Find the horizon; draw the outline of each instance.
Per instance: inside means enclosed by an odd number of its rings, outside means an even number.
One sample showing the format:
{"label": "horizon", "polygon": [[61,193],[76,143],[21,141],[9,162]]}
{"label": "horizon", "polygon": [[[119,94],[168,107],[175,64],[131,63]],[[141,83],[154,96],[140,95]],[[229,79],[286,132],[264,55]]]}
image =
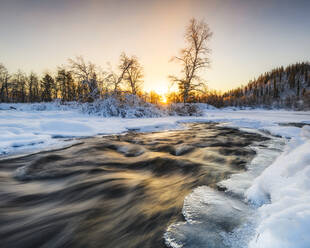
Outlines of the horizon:
{"label": "horizon", "polygon": [[[180,66],[168,60],[186,45],[183,36],[188,20],[193,17],[205,20],[214,34],[209,43],[212,51],[210,57],[212,66],[203,74],[209,88],[222,91],[233,89],[245,84],[250,80],[277,67],[284,66],[298,62],[309,62],[310,52],[307,47],[310,42],[310,34],[306,32],[310,17],[307,12],[310,8],[310,1],[268,1],[252,2],[239,0],[231,1],[198,0],[194,1],[125,1],[71,1],[31,1],[5,1],[1,3],[0,16],[0,27],[2,31],[0,46],[3,50],[0,62],[7,66],[10,72],[14,72],[20,69],[25,72],[33,71],[41,74],[46,70],[54,72],[58,65],[67,64],[67,59],[82,55],[86,61],[90,61],[104,68],[109,61],[114,68],[122,51],[137,56],[144,68],[144,90],[149,91],[153,90],[162,95],[169,88],[168,75],[178,73]],[[6,22],[10,17],[10,23]]]}

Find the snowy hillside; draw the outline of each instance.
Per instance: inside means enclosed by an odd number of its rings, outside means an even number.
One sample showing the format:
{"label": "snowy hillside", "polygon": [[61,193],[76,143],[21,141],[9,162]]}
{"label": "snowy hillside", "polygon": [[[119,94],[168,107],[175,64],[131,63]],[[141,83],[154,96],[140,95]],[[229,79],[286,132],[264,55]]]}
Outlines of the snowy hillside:
{"label": "snowy hillside", "polygon": [[310,109],[310,63],[299,63],[283,68],[284,67],[277,68],[267,73],[261,75],[256,79],[250,81],[247,85],[230,91],[224,94],[224,101],[226,105],[243,106],[254,106],[277,107],[295,109]]}

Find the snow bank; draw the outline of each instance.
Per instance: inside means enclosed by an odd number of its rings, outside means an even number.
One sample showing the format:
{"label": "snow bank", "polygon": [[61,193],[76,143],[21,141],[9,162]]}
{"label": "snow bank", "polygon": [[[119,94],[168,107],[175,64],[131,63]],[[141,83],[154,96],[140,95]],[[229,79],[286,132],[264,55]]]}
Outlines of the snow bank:
{"label": "snow bank", "polygon": [[35,151],[47,148],[61,147],[76,141],[71,138],[89,137],[89,136],[113,134],[126,132],[132,130],[144,132],[164,130],[180,128],[177,117],[126,119],[122,118],[104,118],[97,116],[91,116],[81,113],[77,110],[70,111],[66,110],[61,111],[57,110],[41,111],[26,110],[28,111],[4,110],[0,110],[0,156],[26,152]]}
{"label": "snow bank", "polygon": [[[299,127],[279,126],[278,123],[295,122],[306,122],[310,123],[310,117],[308,112],[279,111],[253,110],[233,111],[216,109],[205,104],[197,104],[203,111],[203,116],[198,117],[178,116],[161,116],[158,109],[149,110],[147,107],[140,111],[141,103],[132,104],[137,107],[128,108],[127,117],[139,116],[143,113],[142,118],[128,118],[112,117],[106,118],[105,115],[118,115],[118,112],[111,113],[106,109],[110,104],[113,109],[111,102],[104,103],[100,102],[80,104],[75,102],[70,102],[63,104],[59,102],[51,103],[19,104],[0,104],[0,156],[14,153],[27,152],[42,149],[53,146],[60,147],[66,144],[74,142],[71,138],[108,134],[114,134],[134,130],[147,132],[181,128],[180,122],[208,122],[210,121],[223,123],[223,125],[254,130],[260,130],[287,137],[298,136],[300,131]],[[147,118],[147,116],[152,116],[152,118]]]}
{"label": "snow bank", "polygon": [[167,116],[166,111],[158,106],[147,102],[145,102],[138,97],[133,95],[125,95],[122,100],[114,97],[108,97],[104,99],[97,100],[92,103],[87,103],[81,104],[81,111],[84,113],[105,117],[111,117],[134,118],[147,118]]}
{"label": "snow bank", "polygon": [[257,230],[256,236],[250,243],[249,247],[254,248],[303,248],[310,247],[310,238],[309,234],[310,222],[310,127],[306,126],[302,128],[301,136],[291,140],[283,153],[275,160],[273,164],[263,171],[246,193],[248,200],[259,206],[260,220]]}
{"label": "snow bank", "polygon": [[285,146],[284,140],[280,138],[273,138],[273,139],[265,141],[263,146],[259,145],[254,145],[250,147],[256,152],[256,156],[246,165],[247,170],[245,172],[237,173],[232,175],[227,179],[216,184],[221,188],[225,189],[225,191],[235,195],[244,200],[246,191],[252,186],[253,182],[257,176],[261,174],[267,167],[271,165],[276,158],[281,154],[282,150]]}

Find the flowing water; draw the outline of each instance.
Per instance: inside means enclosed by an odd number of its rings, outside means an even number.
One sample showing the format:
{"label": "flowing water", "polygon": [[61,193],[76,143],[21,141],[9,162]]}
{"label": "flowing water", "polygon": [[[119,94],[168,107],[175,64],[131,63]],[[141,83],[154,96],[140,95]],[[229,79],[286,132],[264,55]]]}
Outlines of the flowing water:
{"label": "flowing water", "polygon": [[[120,248],[141,247],[165,247],[165,239],[171,239],[171,233],[176,232],[178,228],[191,228],[185,225],[181,227],[172,223],[181,223],[184,219],[183,213],[189,202],[199,196],[199,186],[207,187],[207,193],[215,202],[206,204],[207,209],[216,209],[218,214],[207,217],[209,230],[218,224],[228,231],[234,228],[240,221],[247,206],[235,199],[226,198],[226,203],[233,206],[234,211],[218,204],[223,196],[222,189],[217,186],[218,182],[245,169],[245,165],[255,156],[255,151],[249,147],[254,143],[263,143],[267,138],[254,133],[249,133],[208,123],[186,124],[185,130],[168,131],[152,133],[141,133],[131,132],[126,134],[83,139],[80,143],[68,148],[34,154],[17,158],[4,159],[0,161],[0,246],[5,248],[66,247],[116,247]],[[221,220],[221,213],[229,213],[232,218]],[[188,216],[192,212],[187,210],[187,219],[199,219],[199,216]],[[167,237],[166,230],[170,225],[170,230]],[[205,240],[213,237],[204,237]],[[195,189],[194,193],[190,194]]]}

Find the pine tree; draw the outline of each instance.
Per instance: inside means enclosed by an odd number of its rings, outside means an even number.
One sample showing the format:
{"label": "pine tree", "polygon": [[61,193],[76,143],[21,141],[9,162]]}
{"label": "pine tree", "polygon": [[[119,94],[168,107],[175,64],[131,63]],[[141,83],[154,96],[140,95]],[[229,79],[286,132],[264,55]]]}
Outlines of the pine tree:
{"label": "pine tree", "polygon": [[275,98],[279,97],[278,96],[278,91],[276,83],[276,79],[274,79],[273,86],[274,99]]}
{"label": "pine tree", "polygon": [[42,101],[43,101],[47,102],[52,100],[52,91],[54,83],[54,80],[47,72],[41,81],[42,95]]}
{"label": "pine tree", "polygon": [[298,78],[297,83],[297,93],[296,91],[297,95],[297,98],[299,98],[300,92],[300,82]]}
{"label": "pine tree", "polygon": [[39,80],[36,74],[32,72],[31,72],[28,78],[29,96],[28,98],[30,102],[40,101],[39,100]]}

